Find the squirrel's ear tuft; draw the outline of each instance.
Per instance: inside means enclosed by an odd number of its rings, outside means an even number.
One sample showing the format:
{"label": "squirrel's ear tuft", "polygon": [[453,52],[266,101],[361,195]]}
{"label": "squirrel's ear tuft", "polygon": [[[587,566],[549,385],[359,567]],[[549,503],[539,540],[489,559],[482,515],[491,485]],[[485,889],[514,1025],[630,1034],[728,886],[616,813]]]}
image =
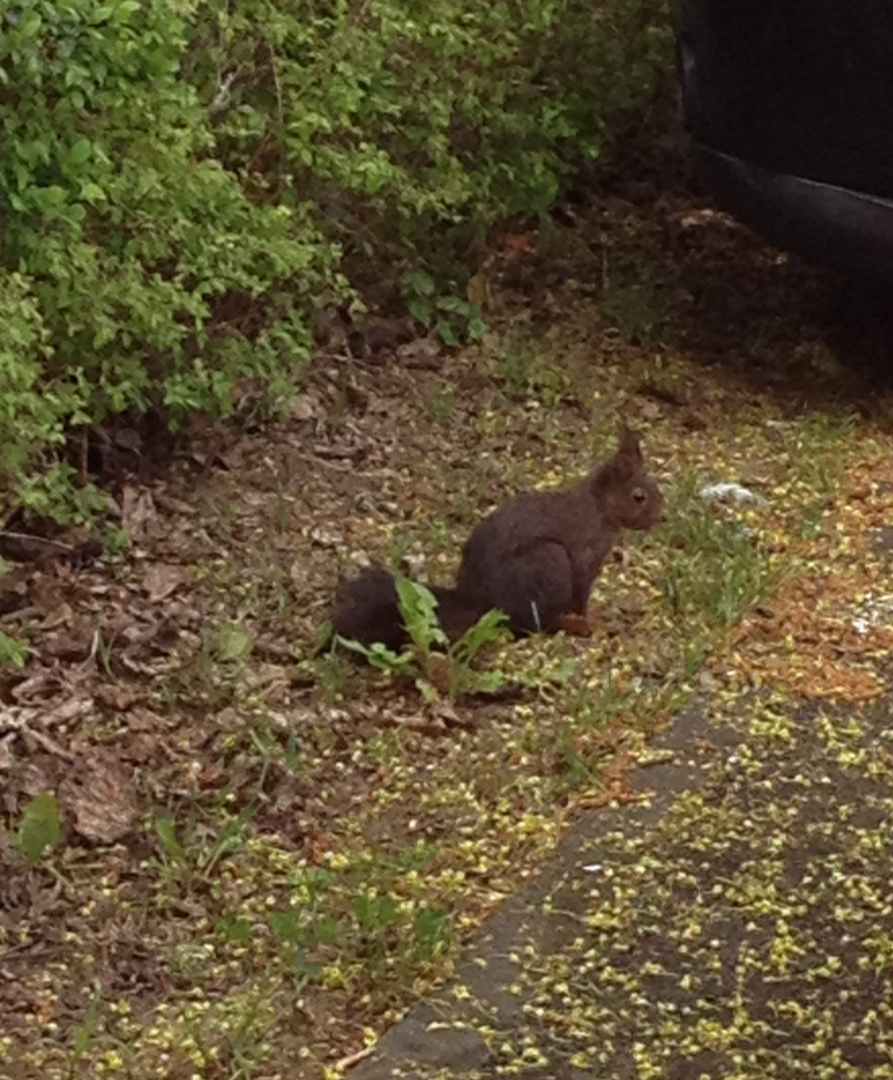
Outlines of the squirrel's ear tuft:
{"label": "squirrel's ear tuft", "polygon": [[642,459],[641,442],[640,435],[623,423],[620,429],[618,444],[618,452],[623,455]]}

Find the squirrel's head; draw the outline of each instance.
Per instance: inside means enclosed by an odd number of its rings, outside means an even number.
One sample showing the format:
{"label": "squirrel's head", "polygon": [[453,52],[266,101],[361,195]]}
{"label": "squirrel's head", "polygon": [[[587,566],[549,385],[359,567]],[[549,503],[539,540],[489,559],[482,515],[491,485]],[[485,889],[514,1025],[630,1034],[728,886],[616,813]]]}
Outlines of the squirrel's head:
{"label": "squirrel's head", "polygon": [[663,499],[656,481],[647,473],[640,445],[640,436],[624,425],[621,429],[618,448],[612,457],[597,467],[590,480],[591,490],[596,497],[605,520],[608,526],[646,531],[663,519],[664,513]]}

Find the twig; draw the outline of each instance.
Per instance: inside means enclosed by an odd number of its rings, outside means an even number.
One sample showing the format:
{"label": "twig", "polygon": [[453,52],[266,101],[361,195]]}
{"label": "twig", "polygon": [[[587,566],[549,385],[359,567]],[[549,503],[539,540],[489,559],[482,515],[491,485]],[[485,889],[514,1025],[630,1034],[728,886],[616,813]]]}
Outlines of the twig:
{"label": "twig", "polygon": [[34,558],[34,548],[40,549],[42,553],[55,552],[61,555],[70,555],[74,550],[70,544],[22,532],[3,530],[0,534],[0,554],[15,561],[28,561]]}
{"label": "twig", "polygon": [[255,165],[265,150],[272,137],[269,127],[267,128],[259,141],[258,145],[248,163],[246,170],[249,174],[254,171]]}
{"label": "twig", "polygon": [[361,459],[367,455],[368,451],[368,447],[363,445],[351,446],[341,446],[313,445],[312,450],[315,456],[322,459],[349,460],[356,460]]}
{"label": "twig", "polygon": [[291,647],[267,640],[261,639],[255,642],[254,647],[255,654],[261,657],[265,657],[289,663],[295,663],[299,658]]}
{"label": "twig", "polygon": [[276,54],[269,40],[264,36],[262,39],[267,48],[270,61],[271,71],[275,89],[277,102],[277,111],[280,129],[284,127],[284,113],[282,91],[277,69]]}
{"label": "twig", "polygon": [[358,5],[356,10],[350,14],[349,19],[352,26],[357,26],[363,19],[371,7],[371,0],[361,0],[361,3]]}
{"label": "twig", "polygon": [[19,623],[24,622],[28,619],[41,614],[40,610],[36,605],[31,605],[0,615],[0,625],[13,625]]}
{"label": "twig", "polygon": [[335,1063],[335,1069],[338,1071],[343,1071],[351,1068],[370,1055],[373,1051],[375,1047],[367,1047],[353,1053],[344,1057]]}
{"label": "twig", "polygon": [[212,116],[228,108],[231,87],[241,71],[238,67],[236,70],[221,77],[221,73],[218,71],[218,88],[213,99],[209,104],[207,108],[208,113]]}
{"label": "twig", "polygon": [[60,757],[72,763],[77,760],[76,756],[59,744],[49,736],[37,731],[32,728],[24,726],[18,729],[19,733],[26,739],[30,737],[47,752]]}
{"label": "twig", "polygon": [[334,471],[345,473],[352,473],[355,471],[352,465],[337,461],[331,461],[316,455],[306,453],[298,455],[306,462],[314,466],[323,466]]}
{"label": "twig", "polygon": [[79,472],[78,479],[81,486],[86,485],[88,473],[89,437],[88,431],[84,429],[81,434],[79,440]]}

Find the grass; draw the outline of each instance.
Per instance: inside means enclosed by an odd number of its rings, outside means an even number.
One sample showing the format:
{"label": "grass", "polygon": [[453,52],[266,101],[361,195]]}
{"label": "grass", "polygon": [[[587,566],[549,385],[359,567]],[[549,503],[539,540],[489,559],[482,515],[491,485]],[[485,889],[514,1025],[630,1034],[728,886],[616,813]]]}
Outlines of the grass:
{"label": "grass", "polygon": [[701,626],[710,631],[727,627],[736,622],[756,603],[769,597],[776,584],[779,572],[766,548],[765,538],[760,535],[760,512],[743,514],[739,511],[725,515],[705,503],[698,495],[700,484],[697,476],[683,478],[680,492],[670,509],[667,541],[676,554],[659,583],[665,603],[675,618],[690,623],[690,632]]}
{"label": "grass", "polygon": [[[180,492],[197,510],[169,526],[197,570],[183,605],[161,613],[183,631],[161,665],[154,656],[136,673],[122,665],[123,645],[113,643],[102,682],[134,686],[146,713],[106,710],[93,730],[120,752],[134,754],[134,731],[156,738],[139,767],[143,826],[118,847],[90,849],[71,833],[30,871],[15,862],[15,877],[37,901],[0,932],[21,1003],[2,1044],[10,1077],[73,1076],[229,1080],[315,1077],[372,1040],[421,993],[444,977],[466,935],[541,865],[578,809],[625,798],[623,771],[653,733],[707,684],[729,694],[758,683],[800,693],[816,682],[793,661],[846,638],[843,609],[885,572],[870,562],[868,532],[886,519],[890,500],[871,485],[887,472],[893,444],[881,425],[840,411],[797,408],[725,371],[701,367],[678,343],[686,313],[631,292],[605,335],[604,305],[634,281],[607,298],[559,294],[563,314],[538,328],[515,317],[524,306],[507,295],[486,343],[449,358],[436,376],[389,368],[390,390],[372,370],[349,373],[371,392],[387,395],[386,410],[340,417],[370,447],[362,464],[318,463],[290,429],[244,440],[245,468],[181,483]],[[650,535],[626,539],[627,559],[607,564],[595,590],[596,633],[592,641],[536,638],[491,650],[477,662],[523,688],[514,698],[426,704],[411,685],[379,679],[336,656],[308,657],[338,569],[364,555],[388,561],[422,552],[433,580],[446,579],[468,529],[487,508],[523,487],[576,480],[607,449],[621,416],[645,432],[645,451],[668,495],[669,521]],[[766,506],[707,505],[698,492],[712,478],[758,487]],[[834,659],[834,689],[871,694],[868,651]],[[349,414],[348,399],[321,374],[316,397]],[[141,572],[128,554],[116,573]]]}

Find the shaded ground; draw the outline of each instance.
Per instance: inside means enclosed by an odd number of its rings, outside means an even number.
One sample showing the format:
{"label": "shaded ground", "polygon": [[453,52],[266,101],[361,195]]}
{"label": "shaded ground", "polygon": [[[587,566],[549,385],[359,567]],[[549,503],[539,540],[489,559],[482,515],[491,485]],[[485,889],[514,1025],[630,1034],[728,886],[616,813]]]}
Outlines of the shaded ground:
{"label": "shaded ground", "polygon": [[[312,1077],[361,1051],[450,970],[458,945],[543,864],[570,823],[585,809],[640,800],[627,770],[649,752],[645,740],[698,697],[756,756],[722,754],[714,780],[646,830],[579,857],[555,889],[581,926],[579,947],[560,934],[522,963],[523,1027],[487,1036],[487,1068],[551,1067],[534,1055],[611,1075],[670,1076],[729,1069],[773,1075],[763,1051],[805,1029],[827,1043],[846,1055],[870,1044],[870,1067],[887,1068],[886,1045],[863,1016],[884,979],[886,910],[873,908],[884,868],[882,822],[852,817],[848,806],[885,806],[881,721],[891,640],[893,469],[890,400],[871,371],[844,369],[827,346],[828,285],[686,197],[616,178],[564,222],[505,239],[473,285],[492,327],[480,345],[450,356],[417,342],[358,361],[333,344],[317,361],[291,417],[264,430],[201,433],[161,479],[119,489],[120,530],[105,557],[85,569],[55,550],[40,564],[13,560],[0,582],[0,626],[31,647],[27,668],[2,676],[0,772],[8,832],[0,834],[0,1075],[12,1077]],[[434,581],[448,577],[467,529],[494,504],[524,486],[576,479],[610,443],[620,417],[644,431],[646,452],[668,493],[671,520],[606,567],[594,594],[600,628],[593,640],[532,640],[485,656],[516,688],[497,697],[426,704],[408,687],[309,653],[339,571],[366,558],[400,559]],[[14,837],[29,798],[53,791],[63,811],[66,841],[35,869],[25,867]],[[703,483],[718,480],[745,484],[760,501],[725,507],[700,498]],[[637,1040],[611,1036],[592,1059],[594,1034],[621,1009]],[[836,948],[849,911],[863,913],[854,951]],[[666,1056],[680,1048],[680,1016],[693,1024],[685,1069]],[[813,848],[835,804],[814,791],[840,799],[828,848]],[[851,1017],[840,1021],[839,994],[852,990]],[[677,1009],[656,1017],[654,989]],[[815,976],[802,993],[791,982],[806,971]],[[577,872],[590,859],[613,873]],[[840,872],[819,879],[816,858]]]}

